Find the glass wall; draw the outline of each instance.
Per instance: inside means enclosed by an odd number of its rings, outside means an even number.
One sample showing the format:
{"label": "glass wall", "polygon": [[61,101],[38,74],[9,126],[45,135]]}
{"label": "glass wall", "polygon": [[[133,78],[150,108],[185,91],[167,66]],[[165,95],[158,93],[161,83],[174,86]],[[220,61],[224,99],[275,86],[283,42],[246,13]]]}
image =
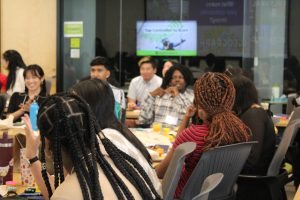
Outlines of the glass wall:
{"label": "glass wall", "polygon": [[95,28],[96,20],[96,0],[88,0],[84,1],[78,0],[64,0],[60,2],[61,15],[62,23],[61,34],[60,38],[61,40],[60,47],[61,53],[60,58],[63,64],[63,71],[62,69],[63,76],[61,76],[61,84],[63,85],[62,89],[65,90],[69,89],[71,86],[89,74],[89,64],[91,60],[95,56],[96,26]]}
{"label": "glass wall", "polygon": [[[283,85],[283,65],[285,41],[285,29],[286,9],[285,0],[229,0],[225,1],[221,0],[115,0],[89,0],[84,3],[80,1],[63,0],[63,13],[64,21],[82,21],[84,34],[80,41],[80,58],[72,58],[71,53],[70,38],[64,38],[63,42],[64,78],[64,90],[89,73],[89,63],[95,55],[107,56],[114,67],[113,75],[117,81],[119,86],[122,86],[132,78],[139,75],[138,60],[143,56],[137,56],[137,31],[137,23],[147,21],[191,21],[196,23],[196,40],[186,35],[172,44],[183,43],[173,48],[179,50],[185,46],[190,47],[189,42],[197,47],[195,55],[191,56],[152,56],[158,63],[158,74],[161,75],[161,69],[165,59],[175,59],[191,68],[196,78],[207,69],[205,56],[210,53],[214,54],[217,58],[218,65],[224,68],[227,66],[242,67],[246,70],[249,77],[253,79],[259,90],[262,98],[270,98],[272,85]],[[157,49],[164,48],[163,42],[172,39],[168,34],[164,33],[164,38],[153,39],[153,46]],[[163,29],[153,29],[152,33]]]}

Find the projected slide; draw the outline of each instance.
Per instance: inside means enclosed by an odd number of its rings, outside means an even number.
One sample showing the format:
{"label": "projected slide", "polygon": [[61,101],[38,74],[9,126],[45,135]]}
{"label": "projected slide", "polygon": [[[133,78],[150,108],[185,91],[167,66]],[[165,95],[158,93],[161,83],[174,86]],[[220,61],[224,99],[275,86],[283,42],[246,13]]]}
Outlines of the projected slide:
{"label": "projected slide", "polygon": [[137,55],[140,56],[197,56],[197,25],[196,21],[137,21]]}

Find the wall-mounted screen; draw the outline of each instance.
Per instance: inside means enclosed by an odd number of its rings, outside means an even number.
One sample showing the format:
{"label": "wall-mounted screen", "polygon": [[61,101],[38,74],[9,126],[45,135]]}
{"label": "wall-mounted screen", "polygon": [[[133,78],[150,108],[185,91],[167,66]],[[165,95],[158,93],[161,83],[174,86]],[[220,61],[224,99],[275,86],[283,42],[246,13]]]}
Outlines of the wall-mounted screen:
{"label": "wall-mounted screen", "polygon": [[197,21],[138,21],[136,26],[137,30],[137,55],[140,56],[197,56]]}

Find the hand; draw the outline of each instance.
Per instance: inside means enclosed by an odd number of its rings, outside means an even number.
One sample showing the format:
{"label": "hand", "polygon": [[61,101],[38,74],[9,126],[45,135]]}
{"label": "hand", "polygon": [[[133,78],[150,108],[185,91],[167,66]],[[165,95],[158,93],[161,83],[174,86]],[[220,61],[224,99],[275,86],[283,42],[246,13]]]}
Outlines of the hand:
{"label": "hand", "polygon": [[196,108],[192,105],[188,107],[186,112],[185,117],[186,117],[190,118],[194,116],[196,112]]}
{"label": "hand", "polygon": [[173,86],[168,88],[165,90],[165,92],[170,94],[174,97],[178,95],[179,93],[178,87]]}
{"label": "hand", "polygon": [[30,108],[30,106],[33,101],[29,99],[25,104],[20,104],[19,107],[25,112],[29,112]]}
{"label": "hand", "polygon": [[28,159],[30,159],[36,156],[37,156],[38,151],[40,143],[40,136],[36,137],[32,129],[31,123],[28,115],[26,113],[25,116],[21,118],[24,122],[26,126],[25,128],[26,138],[26,152],[25,154]]}
{"label": "hand", "polygon": [[136,106],[137,105],[133,102],[128,102],[128,109],[129,109],[133,110]]}
{"label": "hand", "polygon": [[159,96],[160,97],[164,95],[165,93],[165,91],[160,87],[154,90],[155,91],[150,92],[150,95],[154,97]]}

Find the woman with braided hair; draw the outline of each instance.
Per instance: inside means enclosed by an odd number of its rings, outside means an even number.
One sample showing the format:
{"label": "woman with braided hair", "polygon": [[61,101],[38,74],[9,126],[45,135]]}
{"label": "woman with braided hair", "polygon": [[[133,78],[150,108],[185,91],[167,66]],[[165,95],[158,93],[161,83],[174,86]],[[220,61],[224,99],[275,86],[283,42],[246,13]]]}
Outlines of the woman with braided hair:
{"label": "woman with braided hair", "polygon": [[[98,199],[161,199],[146,173],[136,160],[120,150],[102,133],[95,117],[88,104],[80,97],[73,93],[63,93],[48,97],[41,105],[38,115],[38,126],[40,130],[41,152],[40,162],[37,157],[38,143],[33,133],[28,115],[22,118],[26,125],[26,140],[27,144],[26,155],[29,159],[31,171],[32,171],[37,183],[45,198],[58,199],[83,200]],[[48,175],[46,169],[46,154],[53,158],[54,168],[54,178]]]}
{"label": "woman with braided hair", "polygon": [[96,117],[101,128],[102,133],[110,140],[121,150],[132,157],[138,161],[148,175],[156,190],[160,195],[161,191],[161,184],[154,169],[153,170],[151,158],[146,148],[136,136],[126,127],[118,120],[114,112],[114,103],[115,103],[113,91],[108,83],[104,81],[97,79],[89,79],[76,84],[71,88],[71,92],[74,92],[87,101],[92,110]]}
{"label": "woman with braided hair", "polygon": [[157,166],[156,170],[159,178],[163,178],[167,168],[177,146],[186,142],[195,142],[197,145],[196,149],[186,159],[176,191],[175,197],[179,197],[189,177],[192,173],[203,152],[213,148],[219,146],[248,141],[251,137],[250,129],[237,117],[231,112],[235,98],[235,91],[234,86],[230,79],[225,74],[207,72],[197,80],[194,87],[195,100],[194,101],[194,108],[188,110],[182,122],[187,124],[197,110],[198,117],[203,120],[204,124],[200,125],[191,124],[188,128],[179,133],[173,145],[173,147],[161,164]]}

